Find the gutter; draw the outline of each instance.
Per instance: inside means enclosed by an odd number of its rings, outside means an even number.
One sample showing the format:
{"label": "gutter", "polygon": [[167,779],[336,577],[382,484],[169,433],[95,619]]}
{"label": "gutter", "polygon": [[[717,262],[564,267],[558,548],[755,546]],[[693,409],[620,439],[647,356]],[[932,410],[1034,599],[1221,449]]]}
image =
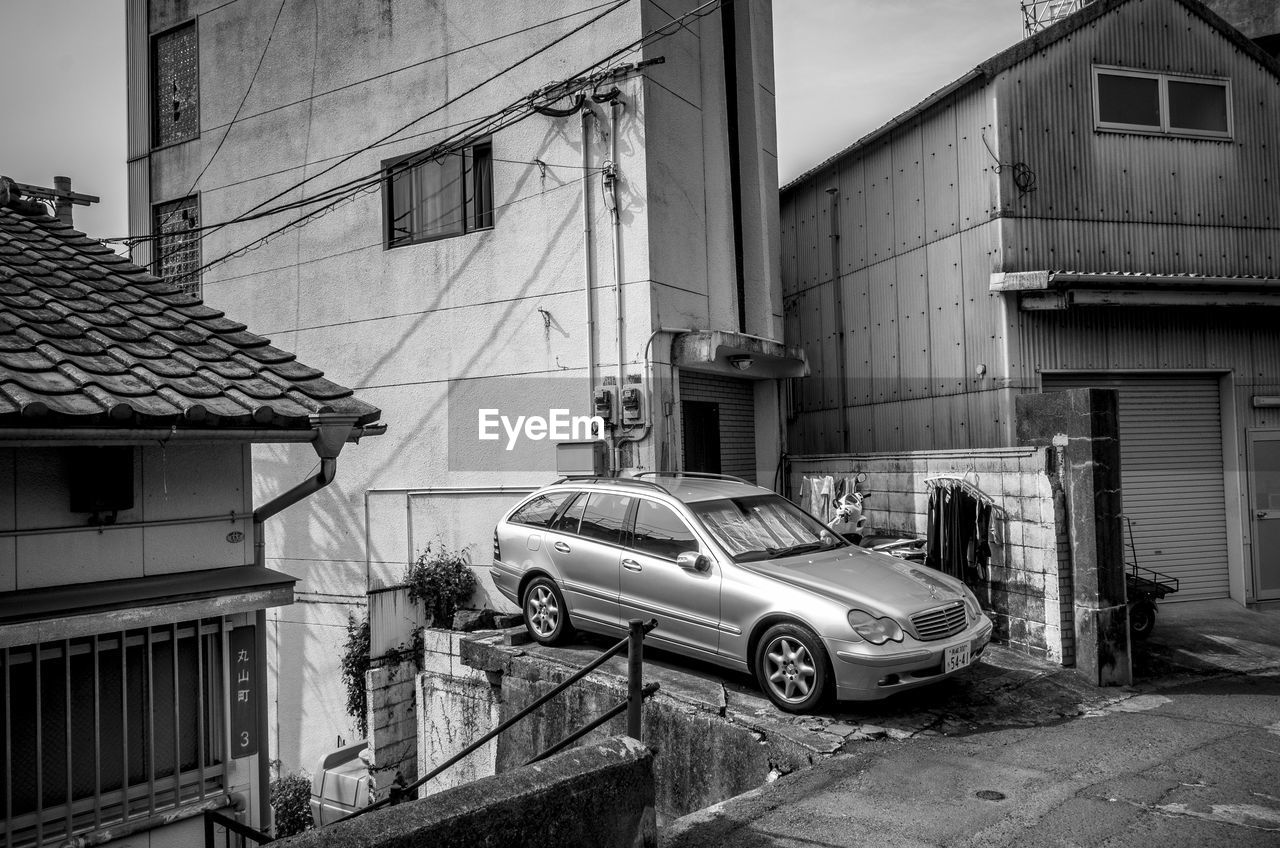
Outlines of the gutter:
{"label": "gutter", "polygon": [[[354,421],[357,416],[338,416],[334,414],[313,415],[312,430],[234,429],[208,430],[168,428],[131,429],[99,427],[0,427],[0,445],[11,447],[27,444],[76,446],[88,441],[121,444],[146,444],[178,442],[208,443],[215,442],[248,442],[259,444],[314,443],[317,439],[315,419],[322,418],[326,420],[342,417]],[[380,423],[357,426],[352,423],[344,437],[345,442],[356,443],[363,437],[381,435],[386,432],[386,424]]]}

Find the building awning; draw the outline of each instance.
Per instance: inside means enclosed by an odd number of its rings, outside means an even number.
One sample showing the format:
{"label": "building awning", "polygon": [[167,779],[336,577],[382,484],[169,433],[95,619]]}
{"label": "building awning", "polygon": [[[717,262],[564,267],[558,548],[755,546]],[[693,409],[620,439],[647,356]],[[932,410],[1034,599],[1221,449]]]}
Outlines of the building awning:
{"label": "building awning", "polygon": [[1021,311],[1058,311],[1078,307],[1119,306],[1158,307],[1280,307],[1280,279],[1256,276],[1215,276],[1113,272],[1049,271],[1028,271],[991,274],[990,292],[1015,294]]}
{"label": "building awning", "polygon": [[0,648],[150,626],[156,624],[253,611],[293,603],[294,576],[259,566],[247,565],[0,593]]}
{"label": "building awning", "polygon": [[674,339],[672,347],[672,362],[682,369],[756,380],[802,377],[810,374],[804,351],[799,348],[789,348],[780,342],[746,334],[726,331],[695,331],[681,334]]}

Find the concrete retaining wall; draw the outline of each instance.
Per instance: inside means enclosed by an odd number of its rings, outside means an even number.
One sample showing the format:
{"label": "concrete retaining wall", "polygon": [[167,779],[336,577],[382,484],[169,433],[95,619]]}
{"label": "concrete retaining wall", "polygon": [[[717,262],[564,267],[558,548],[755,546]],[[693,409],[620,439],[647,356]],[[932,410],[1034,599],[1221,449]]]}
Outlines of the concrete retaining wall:
{"label": "concrete retaining wall", "polygon": [[1054,478],[1047,472],[1045,448],[1029,447],[966,451],[928,451],[838,456],[794,457],[790,463],[790,492],[799,492],[804,476],[866,474],[859,490],[872,494],[865,502],[868,529],[920,537],[926,536],[929,490],[924,478],[940,475],[967,476],[1001,508],[992,521],[990,582],[972,587],[996,625],[995,638],[1029,654],[1071,666],[1075,660],[1070,555],[1062,512],[1055,507]]}
{"label": "concrete retaining wall", "polygon": [[274,843],[284,848],[459,848],[516,845],[538,848],[650,848],[657,846],[652,752],[637,741],[613,737],[593,746],[571,749],[533,766],[495,775],[421,799],[385,809]]}

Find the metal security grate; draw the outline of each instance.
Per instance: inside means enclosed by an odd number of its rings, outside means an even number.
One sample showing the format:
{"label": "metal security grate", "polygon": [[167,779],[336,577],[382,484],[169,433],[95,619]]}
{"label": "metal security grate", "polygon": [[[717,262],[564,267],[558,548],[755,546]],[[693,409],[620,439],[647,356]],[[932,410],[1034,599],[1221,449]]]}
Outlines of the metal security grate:
{"label": "metal security grate", "polygon": [[192,196],[186,198],[157,205],[155,209],[154,231],[158,236],[155,245],[156,256],[154,266],[154,274],[173,284],[181,291],[196,297],[200,297],[200,274],[201,256],[199,232],[200,219],[198,197]]}
{"label": "metal security grate", "polygon": [[196,26],[193,22],[154,37],[153,46],[153,146],[160,147],[194,138],[199,135],[199,76]]}
{"label": "metal security grate", "polygon": [[221,794],[224,785],[223,634],[221,619],[207,619],[0,650],[0,681],[5,705],[0,713],[0,844],[17,848],[74,842],[80,835],[102,831],[118,823],[150,818],[183,805]]}
{"label": "metal security grate", "polygon": [[918,639],[922,641],[930,641],[946,638],[962,631],[968,622],[964,602],[958,601],[949,605],[919,613],[911,617],[911,623]]}

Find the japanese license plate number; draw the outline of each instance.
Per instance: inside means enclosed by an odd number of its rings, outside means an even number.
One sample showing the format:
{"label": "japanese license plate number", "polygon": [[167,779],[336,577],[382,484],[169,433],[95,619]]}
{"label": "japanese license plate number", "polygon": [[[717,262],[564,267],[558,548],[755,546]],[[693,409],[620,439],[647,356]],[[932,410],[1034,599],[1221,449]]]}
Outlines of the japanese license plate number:
{"label": "japanese license plate number", "polygon": [[954,671],[967,667],[970,663],[970,647],[968,643],[955,646],[946,649],[944,659],[944,673],[948,673]]}

